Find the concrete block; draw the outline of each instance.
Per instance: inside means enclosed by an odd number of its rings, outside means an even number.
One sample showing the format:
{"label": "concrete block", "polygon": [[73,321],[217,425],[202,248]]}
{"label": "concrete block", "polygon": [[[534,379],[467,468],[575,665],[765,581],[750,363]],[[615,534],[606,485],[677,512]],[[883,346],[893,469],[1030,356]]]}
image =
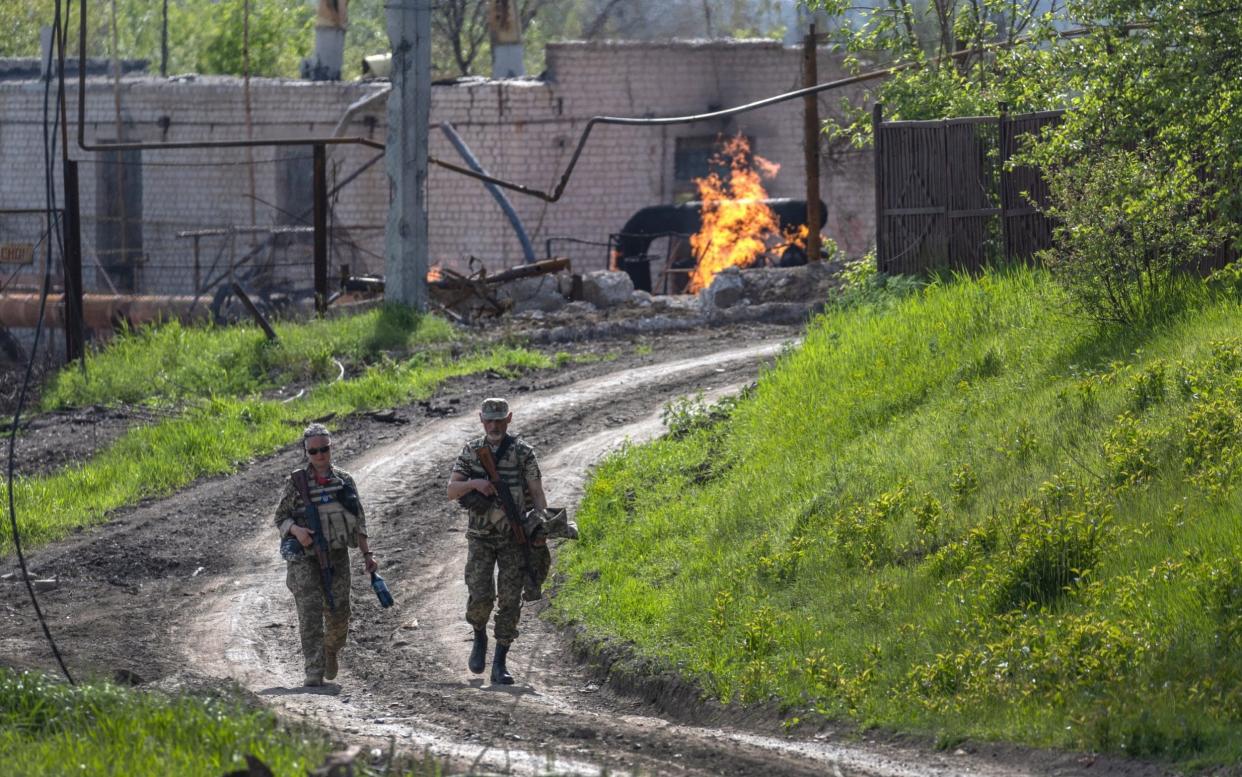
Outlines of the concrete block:
{"label": "concrete block", "polygon": [[627,273],[616,271],[603,270],[588,273],[583,276],[583,296],[584,300],[599,308],[607,308],[626,303],[631,300],[634,289],[632,281]]}

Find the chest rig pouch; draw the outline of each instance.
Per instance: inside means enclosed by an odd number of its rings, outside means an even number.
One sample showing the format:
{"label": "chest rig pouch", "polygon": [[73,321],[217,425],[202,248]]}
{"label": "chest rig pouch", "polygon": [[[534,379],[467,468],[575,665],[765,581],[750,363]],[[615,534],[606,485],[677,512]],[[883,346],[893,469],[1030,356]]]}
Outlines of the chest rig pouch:
{"label": "chest rig pouch", "polygon": [[325,485],[311,485],[309,489],[311,500],[317,509],[322,527],[331,550],[335,550],[350,547],[357,547],[357,533],[358,523],[356,515],[345,507],[341,500],[344,483],[338,478],[334,478]]}
{"label": "chest rig pouch", "polygon": [[[488,533],[507,533],[507,517],[498,495],[493,497],[486,497],[476,491],[471,491],[457,501],[471,511],[470,529]],[[494,460],[498,463],[506,456],[515,440],[513,436],[506,434],[493,454]],[[478,463],[470,474],[485,479],[490,479],[482,464]],[[521,500],[521,504],[526,504],[524,481],[514,494],[515,500]],[[518,466],[521,471],[521,457],[518,453]],[[513,484],[509,484],[512,492]]]}

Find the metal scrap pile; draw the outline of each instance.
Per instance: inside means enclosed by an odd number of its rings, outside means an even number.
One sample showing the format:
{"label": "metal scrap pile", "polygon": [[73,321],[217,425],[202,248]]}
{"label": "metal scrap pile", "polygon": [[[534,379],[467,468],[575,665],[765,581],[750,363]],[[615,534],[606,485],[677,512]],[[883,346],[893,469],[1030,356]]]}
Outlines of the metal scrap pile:
{"label": "metal scrap pile", "polygon": [[428,284],[433,302],[448,316],[461,322],[502,315],[541,297],[545,298],[548,304],[563,305],[572,294],[573,276],[567,277],[570,294],[564,293],[562,279],[558,274],[571,271],[570,259],[556,258],[536,262],[489,275],[484,267],[467,275],[448,268],[434,270]]}

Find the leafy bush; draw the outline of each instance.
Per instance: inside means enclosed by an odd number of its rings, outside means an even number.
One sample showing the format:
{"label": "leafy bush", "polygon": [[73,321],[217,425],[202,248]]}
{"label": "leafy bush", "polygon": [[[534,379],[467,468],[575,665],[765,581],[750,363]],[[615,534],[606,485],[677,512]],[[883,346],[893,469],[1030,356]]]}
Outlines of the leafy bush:
{"label": "leafy bush", "polygon": [[837,295],[832,301],[838,307],[847,308],[860,305],[881,303],[898,300],[925,287],[926,281],[915,276],[889,275],[878,272],[875,252],[871,251],[860,259],[847,263],[841,273],[842,284]]}
{"label": "leafy bush", "polygon": [[1207,611],[1213,618],[1217,627],[1216,639],[1219,645],[1227,651],[1242,651],[1242,562],[1235,558],[1228,558],[1206,565],[1200,585],[1201,594],[1205,602]]}
{"label": "leafy bush", "polygon": [[701,391],[694,395],[678,397],[666,404],[661,410],[661,419],[673,439],[680,439],[696,431],[711,428],[728,420],[740,402],[753,394],[753,384],[736,395],[727,396],[712,404],[707,403]]}
{"label": "leafy bush", "polygon": [[1020,517],[1009,562],[999,566],[1002,571],[1000,584],[994,599],[995,610],[1002,613],[1021,609],[1029,605],[1050,606],[1078,586],[1086,574],[1099,560],[1101,539],[1106,523],[1105,517],[1096,511],[1051,515],[1034,506],[1028,506]]}
{"label": "leafy bush", "polygon": [[1041,252],[1040,257],[1082,312],[1096,321],[1129,325],[1149,324],[1169,314],[1185,296],[1186,280],[1181,270],[1204,255],[1225,238],[1221,227],[1213,222],[1204,206],[1204,188],[1191,168],[1175,165],[1151,152],[1120,150],[1081,159],[1048,172],[1052,206],[1048,212],[1060,222],[1054,230],[1055,249]]}

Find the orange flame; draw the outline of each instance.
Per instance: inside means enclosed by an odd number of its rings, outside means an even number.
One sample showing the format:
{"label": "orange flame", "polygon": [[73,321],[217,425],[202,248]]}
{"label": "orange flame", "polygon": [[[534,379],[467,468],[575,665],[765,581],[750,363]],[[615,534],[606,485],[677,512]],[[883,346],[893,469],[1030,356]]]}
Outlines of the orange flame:
{"label": "orange flame", "polygon": [[809,227],[805,224],[801,224],[796,227],[787,228],[784,233],[784,238],[787,245],[794,246],[804,250],[805,251],[810,232]]}
{"label": "orange flame", "polygon": [[730,266],[748,267],[754,265],[768,249],[770,244],[782,238],[776,214],[763,202],[768,197],[761,180],[774,178],[780,166],[750,152],[749,143],[744,136],[739,135],[728,140],[712,160],[713,165],[729,166],[729,178],[726,182],[715,172],[694,181],[698,189],[701,202],[702,226],[698,233],[689,239],[699,262],[691,275],[687,291],[693,293],[707,287],[718,272]]}
{"label": "orange flame", "polygon": [[429,283],[441,280],[443,276],[441,265],[435,264],[431,265],[426,275],[426,281]]}

